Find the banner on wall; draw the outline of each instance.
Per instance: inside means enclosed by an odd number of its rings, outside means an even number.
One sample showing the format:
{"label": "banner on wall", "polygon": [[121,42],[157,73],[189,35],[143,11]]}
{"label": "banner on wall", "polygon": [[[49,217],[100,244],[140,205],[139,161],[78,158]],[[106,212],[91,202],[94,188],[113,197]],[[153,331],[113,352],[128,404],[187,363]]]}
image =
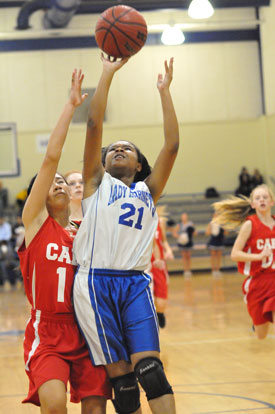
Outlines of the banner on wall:
{"label": "banner on wall", "polygon": [[7,177],[20,176],[20,161],[18,157],[17,138],[17,131],[16,124],[11,122],[12,123],[0,123],[0,177]]}
{"label": "banner on wall", "polygon": [[36,135],[36,149],[38,153],[42,154],[46,152],[47,147],[50,136],[50,134],[38,134],[40,135]]}

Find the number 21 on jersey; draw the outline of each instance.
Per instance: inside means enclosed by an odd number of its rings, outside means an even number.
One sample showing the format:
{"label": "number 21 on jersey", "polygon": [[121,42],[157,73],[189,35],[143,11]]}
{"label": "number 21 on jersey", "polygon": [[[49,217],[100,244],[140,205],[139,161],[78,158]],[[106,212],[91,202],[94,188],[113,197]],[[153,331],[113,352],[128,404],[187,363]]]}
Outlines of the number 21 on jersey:
{"label": "number 21 on jersey", "polygon": [[125,203],[121,205],[121,209],[125,210],[125,213],[121,214],[119,217],[119,224],[121,224],[129,227],[133,227],[139,230],[143,229],[142,228],[142,220],[144,211],[144,207],[143,207],[136,209],[136,208],[133,204],[129,203]]}

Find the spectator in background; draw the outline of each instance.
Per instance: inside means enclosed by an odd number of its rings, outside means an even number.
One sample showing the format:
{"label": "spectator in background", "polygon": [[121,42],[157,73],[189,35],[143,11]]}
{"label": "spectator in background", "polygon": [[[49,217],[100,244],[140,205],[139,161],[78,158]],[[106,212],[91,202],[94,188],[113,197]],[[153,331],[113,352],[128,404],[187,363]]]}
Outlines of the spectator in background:
{"label": "spectator in background", "polygon": [[27,196],[27,188],[25,188],[23,189],[17,193],[16,198],[16,204],[18,207],[19,211],[19,215],[22,215],[22,213],[25,203]]}
{"label": "spectator in background", "polygon": [[8,205],[8,191],[5,187],[4,189],[3,183],[4,182],[0,181],[0,214],[4,212],[3,211]]}
{"label": "spectator in background", "polygon": [[251,188],[252,186],[251,190],[258,186],[259,185],[260,185],[264,183],[263,177],[260,173],[258,169],[254,169],[254,172],[251,178]]}
{"label": "spectator in background", "polygon": [[12,240],[11,238],[13,253],[12,270],[13,278],[13,282],[16,288],[19,290],[23,287],[23,280],[20,268],[19,262],[19,258],[17,252],[22,243],[23,243],[25,234],[25,229],[23,225],[22,218],[21,216],[17,216],[15,224],[12,227]]}
{"label": "spectator in background", "polygon": [[235,194],[236,195],[244,195],[248,197],[251,191],[251,177],[246,167],[242,167],[241,172],[239,176],[239,186],[236,191]]}
{"label": "spectator in background", "polygon": [[12,234],[11,225],[3,218],[5,217],[0,216],[0,276],[4,291],[10,291],[10,286],[8,266],[12,255],[11,240]]}
{"label": "spectator in background", "polygon": [[181,222],[174,228],[173,234],[177,239],[177,244],[180,249],[182,254],[184,274],[184,277],[192,277],[191,264],[191,256],[193,245],[193,236],[197,235],[193,222],[189,220],[188,214],[184,212],[181,216]]}
{"label": "spectator in background", "polygon": [[224,235],[225,233],[223,228],[217,223],[215,223],[215,213],[212,219],[208,225],[206,231],[206,235],[211,235],[207,245],[210,251],[211,257],[211,263],[212,275],[217,278],[221,276],[222,274],[220,270],[222,257],[222,252],[224,248]]}
{"label": "spectator in background", "polygon": [[16,217],[16,221],[14,225],[12,227],[12,235],[13,247],[16,253],[22,243],[24,239],[25,231],[25,229],[22,221],[22,217],[20,215]]}

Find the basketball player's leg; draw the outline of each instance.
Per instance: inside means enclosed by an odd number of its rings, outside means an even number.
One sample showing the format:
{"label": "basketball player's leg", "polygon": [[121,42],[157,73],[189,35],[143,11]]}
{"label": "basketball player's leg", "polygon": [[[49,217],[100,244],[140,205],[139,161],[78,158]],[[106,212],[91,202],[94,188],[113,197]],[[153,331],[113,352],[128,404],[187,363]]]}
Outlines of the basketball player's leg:
{"label": "basketball player's leg", "polygon": [[105,366],[107,372],[114,390],[114,398],[113,403],[115,407],[118,414],[127,412],[135,414],[141,414],[140,399],[140,395],[139,388],[131,363],[123,360],[119,361]]}
{"label": "basketball player's leg", "polygon": [[107,401],[105,398],[97,396],[93,396],[85,398],[81,402],[81,414],[106,414],[106,405]]}
{"label": "basketball player's leg", "polygon": [[166,377],[162,363],[159,358],[160,356],[159,352],[155,351],[147,351],[145,352],[141,352],[131,355],[131,360],[134,367],[136,376],[138,379],[140,384],[144,390],[152,413],[155,414],[175,414],[176,412],[174,395],[171,387]]}
{"label": "basketball player's leg", "polygon": [[263,300],[259,300],[257,295],[257,291],[255,290],[250,292],[247,296],[247,308],[250,315],[252,319],[255,332],[257,338],[261,340],[266,338],[269,330],[269,326],[272,321],[270,313],[272,312],[273,317],[273,311],[265,309],[265,303]]}
{"label": "basketball player's leg", "polygon": [[213,249],[211,249],[210,262],[211,260],[211,269],[213,273],[217,270],[216,267],[216,251]]}
{"label": "basketball player's leg", "polygon": [[255,332],[258,339],[265,339],[268,333],[269,329],[269,322],[266,322],[266,323],[259,325],[254,325]]}
{"label": "basketball player's leg", "polygon": [[41,385],[38,391],[39,398],[41,406],[41,414],[50,414],[52,413],[57,414],[67,414],[67,409],[66,405],[67,403],[66,388],[64,382],[60,380],[54,379],[47,381]]}
{"label": "basketball player's leg", "polygon": [[159,313],[165,313],[165,312],[167,308],[167,299],[165,299],[161,297],[156,297],[155,295],[154,299],[156,310]]}
{"label": "basketball player's leg", "polygon": [[[158,328],[156,321],[155,309],[152,306],[152,299],[147,289],[145,292],[128,305],[128,311],[124,319],[126,328],[125,335],[131,354],[131,360],[135,375],[145,392],[152,413],[157,414],[175,414],[175,405],[173,391],[166,377],[160,357],[159,339]],[[135,325],[131,322],[135,315],[137,315]]]}
{"label": "basketball player's leg", "polygon": [[166,323],[165,313],[167,308],[168,288],[168,282],[167,284],[168,277],[167,272],[163,270],[153,268],[153,276],[154,284],[153,288],[154,298],[154,302],[156,309],[159,325],[162,329],[163,328],[165,327]]}
{"label": "basketball player's leg", "polygon": [[216,253],[216,268],[218,269],[215,269],[219,272],[221,267],[222,255],[222,250],[217,250]]}
{"label": "basketball player's leg", "polygon": [[185,278],[186,277],[188,277],[192,276],[191,265],[191,249],[187,249],[189,250],[182,250],[183,268]]}

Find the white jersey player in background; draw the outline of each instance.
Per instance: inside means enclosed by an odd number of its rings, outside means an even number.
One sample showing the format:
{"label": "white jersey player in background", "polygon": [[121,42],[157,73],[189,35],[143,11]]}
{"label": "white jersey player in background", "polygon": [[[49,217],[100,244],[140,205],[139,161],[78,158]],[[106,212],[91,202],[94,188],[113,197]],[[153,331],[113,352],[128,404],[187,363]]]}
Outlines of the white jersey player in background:
{"label": "white jersey player in background", "polygon": [[140,413],[139,390],[136,378],[145,391],[152,412],[158,414],[172,414],[176,412],[173,392],[164,372],[159,352],[158,324],[149,286],[150,278],[144,271],[148,266],[151,258],[153,240],[158,220],[154,206],[161,194],[168,179],[178,151],[179,143],[179,132],[177,119],[169,89],[173,73],[173,59],[164,63],[165,75],[158,74],[157,86],[162,104],[164,123],[164,144],[151,171],[146,159],[134,145],[127,141],[117,141],[101,151],[103,123],[109,89],[115,72],[125,64],[128,60],[114,61],[104,58],[102,53],[103,70],[95,93],[92,99],[88,118],[84,160],[83,178],[84,182],[83,220],[74,243],[74,253],[79,266],[74,283],[74,305],[79,324],[89,347],[94,365],[105,365],[114,389],[114,403],[117,413]]}

